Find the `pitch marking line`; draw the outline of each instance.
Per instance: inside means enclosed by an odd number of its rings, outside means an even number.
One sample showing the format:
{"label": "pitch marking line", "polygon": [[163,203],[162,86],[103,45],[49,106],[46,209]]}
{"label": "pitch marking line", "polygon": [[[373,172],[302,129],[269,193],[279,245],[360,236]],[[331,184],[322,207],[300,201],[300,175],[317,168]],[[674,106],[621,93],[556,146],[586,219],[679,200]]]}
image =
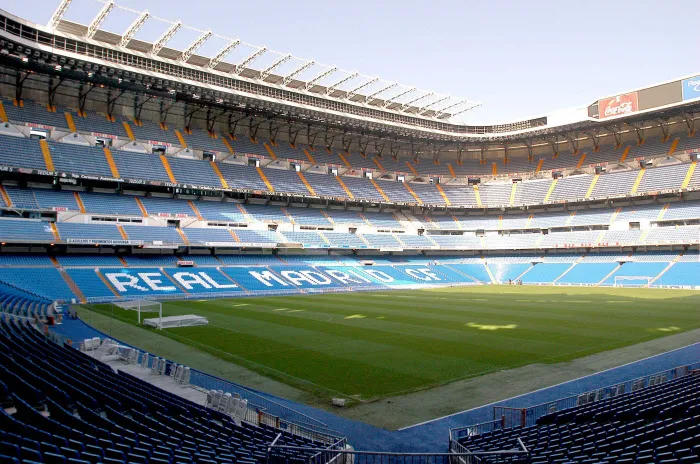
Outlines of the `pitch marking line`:
{"label": "pitch marking line", "polygon": [[402,431],[417,427],[459,415],[480,409],[509,401],[543,391],[552,388],[557,387],[581,380],[607,372],[661,356],[677,351],[686,349],[693,346],[698,346],[700,349],[700,343],[695,343],[672,350],[635,361],[626,363],[621,365],[603,370],[598,372],[574,379],[538,389],[530,392],[505,399],[496,401],[480,406],[440,417],[398,429],[398,431]]}

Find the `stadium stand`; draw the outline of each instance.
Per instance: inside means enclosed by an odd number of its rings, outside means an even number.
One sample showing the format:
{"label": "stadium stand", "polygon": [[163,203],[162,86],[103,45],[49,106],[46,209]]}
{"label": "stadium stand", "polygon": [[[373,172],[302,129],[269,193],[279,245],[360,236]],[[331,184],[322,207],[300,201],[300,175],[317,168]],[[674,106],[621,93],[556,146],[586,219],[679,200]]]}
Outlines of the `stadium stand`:
{"label": "stadium stand", "polygon": [[[190,462],[255,464],[267,460],[266,446],[274,440],[294,446],[318,447],[323,444],[269,426],[237,421],[224,410],[207,408],[160,389],[123,371],[115,372],[111,367],[79,351],[47,342],[39,333],[24,322],[8,322],[3,319],[0,323],[0,342],[4,346],[0,361],[3,401],[11,404],[13,412],[1,411],[0,416],[3,431],[0,437],[3,462],[18,460],[37,462],[137,462],[141,463]],[[290,451],[289,459],[302,461],[310,456],[302,451]],[[163,365],[165,375],[177,365]],[[79,417],[69,411],[79,411]]]}
{"label": "stadium stand", "polygon": [[[537,425],[523,428],[512,428],[477,434],[459,439],[459,443],[467,450],[472,452],[517,449],[519,439],[530,452],[532,463],[598,462],[635,463],[691,463],[700,460],[700,443],[697,429],[700,418],[697,400],[700,389],[700,375],[691,374],[656,385],[652,384],[635,392],[618,395],[543,416],[537,420]],[[482,462],[501,462],[494,458],[484,457]]]}
{"label": "stadium stand", "polygon": [[[292,55],[261,72],[247,67],[259,54],[238,65],[192,53],[203,41],[184,52],[168,48],[148,54],[143,41],[92,30],[101,20],[84,27],[91,42],[83,43],[82,25],[59,18],[70,2],[65,0],[46,29],[2,13],[0,27],[3,73],[3,92],[16,98],[0,97],[0,418],[0,464],[288,464],[369,463],[356,458],[289,448],[271,460],[272,444],[311,447],[347,444],[303,427],[274,416],[262,405],[244,405],[243,418],[222,406],[222,392],[211,391],[198,405],[100,361],[109,357],[142,365],[152,379],[180,381],[183,367],[115,342],[91,338],[73,345],[62,334],[62,318],[77,319],[67,305],[285,295],[485,285],[618,286],[700,289],[700,207],[696,97],[649,107],[649,92],[641,91],[632,116],[606,121],[598,103],[570,114],[494,126],[466,126],[445,110],[443,100],[399,100],[417,88],[391,98],[344,90],[318,84],[329,75],[320,74],[316,83],[271,74]],[[563,409],[550,402],[537,417],[520,408],[522,427],[505,428],[505,417],[488,431],[475,427],[459,437],[460,450],[485,452],[527,448],[527,463],[700,463],[699,420],[700,375],[693,370],[684,377],[632,384],[631,393],[598,391],[578,398],[576,408]],[[430,458],[417,464],[519,462],[519,456],[508,454]],[[414,464],[414,455],[391,455],[387,463]],[[350,315],[351,322],[400,324]],[[683,80],[663,84],[679,95]],[[82,329],[93,336],[96,330],[74,319]],[[482,330],[500,330],[503,326],[477,325]],[[488,345],[473,344],[487,358]],[[106,16],[115,5],[110,0],[102,11]],[[414,342],[401,331],[402,343]],[[498,341],[503,333],[486,332]]]}
{"label": "stadium stand", "polygon": [[[292,170],[263,168],[259,171],[252,167],[225,162],[216,164],[228,187],[263,191],[273,189],[279,192],[305,196],[311,193],[302,179],[306,177],[315,194],[338,198],[347,197],[350,192],[355,199],[381,203],[387,202],[459,206],[483,206],[498,207],[504,205],[535,204],[546,202],[570,202],[587,198],[601,198],[682,189],[689,165],[674,159],[664,164],[646,169],[641,177],[637,169],[606,173],[595,177],[587,174],[569,176],[559,180],[550,192],[551,181],[537,180],[526,180],[517,184],[513,190],[513,183],[489,182],[479,186],[480,199],[476,198],[474,189],[470,186],[458,183],[440,185],[415,182],[402,185],[398,182],[382,180],[374,181],[346,175],[342,177],[343,185],[331,175],[312,173],[299,174]],[[124,178],[166,182],[171,182],[220,188],[223,184],[209,162],[198,159],[168,156],[162,162],[154,155],[110,149],[118,174]],[[47,147],[50,157],[51,169],[69,173],[110,177],[114,175],[102,148],[55,141],[49,141]],[[0,164],[20,168],[48,169],[39,141],[18,137],[1,136],[3,149],[0,153]],[[123,137],[123,125],[109,122],[102,116],[93,114],[85,118],[75,116],[77,121],[99,121],[98,127],[86,132],[97,133],[112,129],[111,135]],[[223,152],[227,150],[218,138],[212,138],[198,128],[186,136],[198,141],[203,148]],[[233,143],[243,148],[239,153],[250,153],[266,157],[270,156],[262,144],[254,144],[242,137]],[[641,154],[652,159],[662,149],[660,144],[646,143]],[[350,157],[356,164],[369,168],[377,167],[372,159],[355,155]],[[284,148],[286,156],[295,156],[299,154],[297,149]],[[696,186],[697,175],[693,173],[688,182],[689,187]],[[167,134],[171,132],[158,128],[156,133],[147,132],[149,136]],[[696,145],[685,137],[680,137],[688,147]],[[511,163],[505,166],[532,167],[528,164]],[[400,167],[400,163],[387,163],[387,166]],[[17,118],[23,114],[23,109],[14,113]],[[169,143],[178,144],[179,139],[175,138]],[[137,126],[136,132],[149,125]],[[39,105],[31,104],[25,108],[34,108]],[[163,163],[168,163],[172,175]],[[28,113],[27,122],[34,117]],[[441,166],[425,164],[431,168]],[[147,162],[149,169],[142,169]]]}

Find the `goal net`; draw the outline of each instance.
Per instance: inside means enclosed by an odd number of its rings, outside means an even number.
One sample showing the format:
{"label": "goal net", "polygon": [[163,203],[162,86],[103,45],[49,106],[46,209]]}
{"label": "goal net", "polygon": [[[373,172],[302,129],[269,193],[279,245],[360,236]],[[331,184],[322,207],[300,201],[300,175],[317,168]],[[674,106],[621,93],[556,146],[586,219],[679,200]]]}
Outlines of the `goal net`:
{"label": "goal net", "polygon": [[114,305],[120,308],[127,310],[133,310],[138,312],[138,320],[139,326],[141,323],[141,312],[155,312],[159,313],[159,317],[162,318],[162,304],[158,302],[154,301],[146,300],[132,300],[130,301],[118,302],[114,302]]}
{"label": "goal net", "polygon": [[652,277],[646,276],[616,276],[614,280],[614,287],[649,287],[653,279]]}
{"label": "goal net", "polygon": [[205,317],[194,315],[181,315],[177,316],[173,316],[145,319],[143,324],[160,329],[206,325],[207,325],[209,320]]}

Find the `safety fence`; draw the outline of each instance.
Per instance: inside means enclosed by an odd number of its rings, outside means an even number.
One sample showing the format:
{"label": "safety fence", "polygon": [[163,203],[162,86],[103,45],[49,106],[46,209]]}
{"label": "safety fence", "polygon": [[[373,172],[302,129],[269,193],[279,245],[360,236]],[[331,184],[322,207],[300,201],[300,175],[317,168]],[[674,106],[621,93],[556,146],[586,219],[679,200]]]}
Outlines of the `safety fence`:
{"label": "safety fence", "polygon": [[680,366],[613,385],[525,408],[498,406],[493,406],[493,420],[481,423],[450,429],[450,442],[456,442],[461,439],[499,430],[536,425],[538,419],[549,414],[630,393],[652,386],[683,377],[692,371],[700,368],[700,363]]}
{"label": "safety fence", "polygon": [[[331,429],[323,422],[292,408],[284,405],[256,391],[235,383],[195,369],[190,369],[189,384],[207,391],[217,390],[244,398],[248,401],[248,411],[245,420],[252,423],[268,425],[300,436],[324,443],[332,443],[343,437],[341,433]],[[40,322],[35,326],[51,340],[59,344],[81,349],[83,341],[71,340],[68,336],[49,330],[49,326]],[[120,346],[138,351],[136,363],[141,364],[146,359],[144,367],[151,369],[154,361],[159,358],[121,341],[117,341]],[[108,335],[91,326],[96,333],[101,334],[101,339],[112,339]],[[170,368],[178,364],[169,360],[164,360]]]}
{"label": "safety fence", "polygon": [[400,453],[361,451],[350,449],[346,446],[338,444],[324,449],[320,449],[289,446],[269,445],[267,452],[267,464],[287,464],[291,457],[303,458],[308,464],[479,464],[488,462],[511,463],[531,463],[530,453],[520,440],[518,449],[484,452],[454,451],[447,453]]}

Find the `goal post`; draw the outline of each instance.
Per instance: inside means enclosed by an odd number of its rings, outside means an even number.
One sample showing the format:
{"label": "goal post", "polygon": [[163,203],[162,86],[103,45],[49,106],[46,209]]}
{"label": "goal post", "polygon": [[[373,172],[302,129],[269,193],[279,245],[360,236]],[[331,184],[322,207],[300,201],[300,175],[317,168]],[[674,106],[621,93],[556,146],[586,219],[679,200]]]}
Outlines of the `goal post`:
{"label": "goal post", "polygon": [[614,287],[649,287],[653,281],[653,277],[647,276],[615,276],[614,281]]}
{"label": "goal post", "polygon": [[[138,324],[141,325],[141,312],[159,312],[159,320],[162,322],[162,303],[156,301],[146,300],[130,300],[132,301],[117,302],[113,302],[114,305],[123,309],[130,310],[134,310],[138,312]],[[161,329],[162,323],[159,323],[159,327]]]}

